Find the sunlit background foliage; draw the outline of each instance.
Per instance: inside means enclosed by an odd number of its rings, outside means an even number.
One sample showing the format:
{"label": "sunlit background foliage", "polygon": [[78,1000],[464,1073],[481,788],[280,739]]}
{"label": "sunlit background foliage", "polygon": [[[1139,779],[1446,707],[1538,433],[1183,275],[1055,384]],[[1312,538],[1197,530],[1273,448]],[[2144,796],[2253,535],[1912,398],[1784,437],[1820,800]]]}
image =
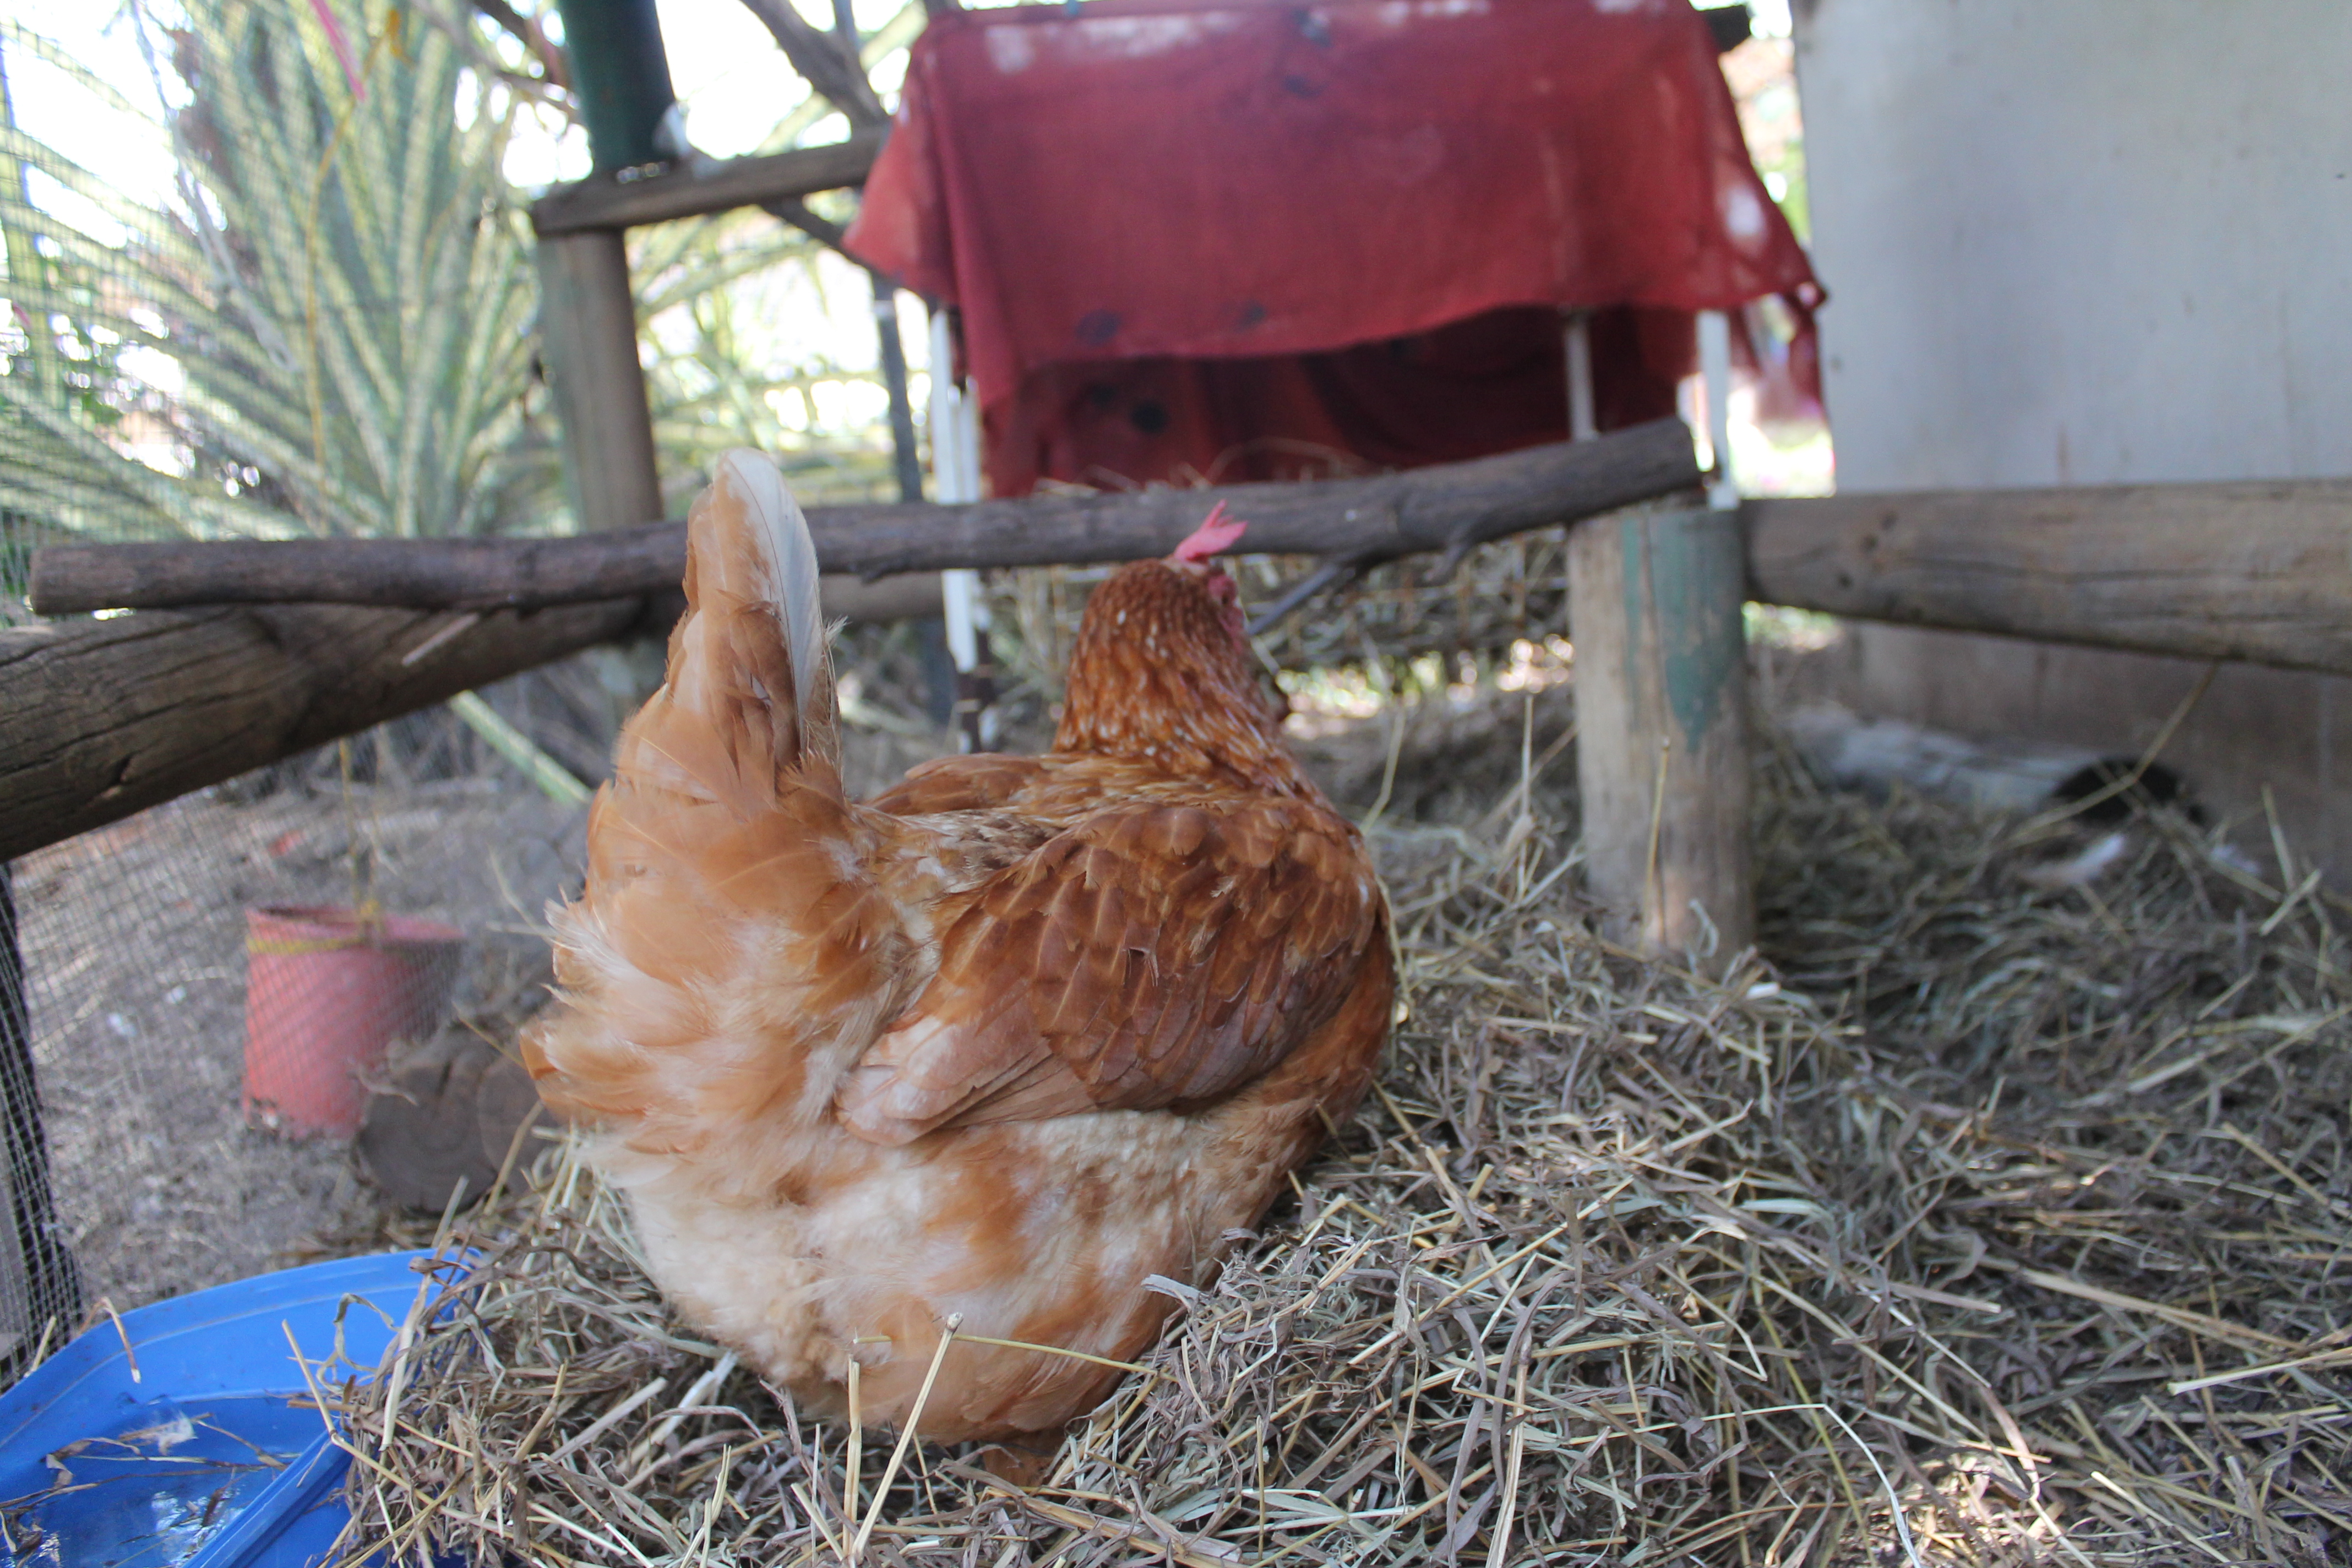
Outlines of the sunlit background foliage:
{"label": "sunlit background foliage", "polygon": [[[459,0],[177,0],[163,5],[130,1],[76,37],[0,21],[0,255],[7,308],[0,322],[0,606],[20,602],[27,552],[47,539],[467,534],[567,531],[558,429],[536,347],[537,290],[526,205],[536,185],[584,172],[584,149],[565,94],[522,40]],[[631,237],[646,366],[667,488],[680,500],[718,448],[748,442],[779,453],[804,491],[833,499],[887,493],[891,459],[866,275],[773,217],[751,211],[638,230]],[[723,120],[709,128],[725,153],[837,139],[844,127],[753,26],[735,97],[771,107],[754,141]],[[908,4],[866,20],[877,82],[894,82],[922,10]],[[551,5],[528,20],[560,41]],[[908,310],[909,349],[921,352],[919,310]]]}

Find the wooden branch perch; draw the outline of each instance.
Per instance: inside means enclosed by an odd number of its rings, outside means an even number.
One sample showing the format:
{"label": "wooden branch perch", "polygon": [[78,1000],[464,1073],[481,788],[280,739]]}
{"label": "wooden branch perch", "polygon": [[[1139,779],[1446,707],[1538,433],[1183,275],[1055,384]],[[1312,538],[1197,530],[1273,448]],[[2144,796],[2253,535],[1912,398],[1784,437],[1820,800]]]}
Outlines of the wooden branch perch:
{"label": "wooden branch perch", "polygon": [[1829,499],[1748,501],[1744,506],[1751,595],[1766,602],[1886,621],[2187,657],[2237,659],[2287,668],[2352,674],[2352,480],[2299,480],[1842,496]]}
{"label": "wooden branch perch", "polygon": [[[1316,554],[1370,562],[1475,542],[1597,513],[1698,484],[1688,430],[1671,417],[1591,440],[1366,479],[988,501],[967,505],[885,504],[810,508],[808,517],[824,570],[868,577],[953,568],[1116,562],[1163,554],[1192,531],[1217,500],[1251,525],[1242,545],[1254,552]],[[684,524],[663,523],[566,538],[156,543],[47,547],[35,553],[30,600],[40,614],[213,604],[324,602],[440,608],[527,607],[600,600],[675,589],[684,571]]]}
{"label": "wooden branch perch", "polygon": [[845,142],[773,154],[691,164],[626,184],[599,177],[558,187],[533,203],[530,211],[535,233],[543,237],[597,229],[612,229],[711,214],[862,184],[888,134],[887,125],[856,129]]}
{"label": "wooden branch perch", "polygon": [[[0,631],[0,860],[606,640],[662,627],[683,569],[683,524],[562,540],[59,547],[37,553],[39,603],[151,606],[236,596],[252,608],[148,609],[120,618]],[[1370,479],[979,504],[820,509],[812,515],[824,563],[876,576],[952,566],[1114,561],[1163,553],[1192,531],[1219,496],[1255,521],[1249,542],[1259,549],[1382,558],[1573,519],[1697,483],[1687,431],[1671,420],[1583,443]],[[890,598],[900,610],[936,604],[936,578],[900,577],[827,604],[855,616],[861,599]],[[339,596],[400,607],[281,602]]]}

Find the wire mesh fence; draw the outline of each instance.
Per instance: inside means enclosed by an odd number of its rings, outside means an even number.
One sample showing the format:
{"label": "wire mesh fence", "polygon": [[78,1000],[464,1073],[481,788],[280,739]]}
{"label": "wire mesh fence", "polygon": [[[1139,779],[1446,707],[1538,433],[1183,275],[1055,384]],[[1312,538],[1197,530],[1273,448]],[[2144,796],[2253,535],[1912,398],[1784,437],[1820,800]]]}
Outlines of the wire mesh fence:
{"label": "wire mesh fence", "polygon": [[[561,434],[541,361],[529,195],[509,174],[545,166],[566,138],[571,107],[517,38],[457,0],[385,8],[356,0],[130,0],[118,10],[0,17],[0,619],[21,620],[28,552],[45,541],[562,532],[573,525],[560,466]],[[643,228],[630,237],[657,441],[672,474],[698,473],[716,448],[754,443],[779,455],[803,488],[835,500],[896,495],[868,283],[861,271],[765,212],[747,211]],[[815,99],[775,128],[779,147],[809,133],[824,117]],[[874,44],[901,49],[923,14],[911,0]],[[780,54],[773,61],[778,103],[787,107],[797,81]]]}
{"label": "wire mesh fence", "polygon": [[[502,159],[543,105],[516,71],[527,62],[465,7],[188,1],[123,8],[110,29],[71,45],[0,18],[0,628],[26,626],[30,555],[47,542],[551,531],[569,528],[552,408],[536,367],[530,232]],[[547,978],[541,908],[580,876],[582,811],[621,720],[658,678],[656,649],[601,649],[31,853],[6,867],[0,921],[0,1372],[98,1314],[396,1236],[405,1210],[491,1181],[532,1098],[510,1050]],[[688,489],[712,447],[746,441],[780,453],[805,498],[846,500],[895,493],[873,370],[803,342],[780,362],[759,345],[760,322],[830,309],[812,244],[758,213],[647,229],[632,237],[664,469]],[[1558,630],[1565,584],[1559,540],[1546,535],[1475,551],[1442,581],[1423,566],[1385,567],[1275,630],[1266,650],[1283,668],[1497,648]],[[869,630],[844,663],[854,791],[866,793],[940,748],[913,631]],[[1102,573],[1003,574],[992,585],[1010,746],[1042,742],[1085,592]],[[53,133],[100,120],[157,159],[152,188]],[[1251,561],[1239,569],[1261,603],[1304,567]]]}
{"label": "wire mesh fence", "polygon": [[[386,8],[351,0],[133,0],[100,16],[21,11],[0,26],[0,628],[27,626],[31,552],[54,542],[560,532],[572,527],[552,405],[538,365],[531,239],[510,157],[520,141],[561,133],[568,110],[515,37],[454,0]],[[530,1091],[505,1052],[545,980],[541,907],[578,873],[581,800],[604,770],[616,725],[658,675],[658,649],[603,649],[219,785],[15,861],[0,937],[0,1356],[23,1356],[107,1305],[118,1309],[383,1237],[403,1204],[488,1180]],[[892,494],[887,436],[865,413],[879,373],[806,342],[813,317],[838,302],[873,344],[864,279],[771,216],[753,213],[646,230],[632,238],[664,466],[683,478],[713,442],[791,448],[799,482],[835,500]],[[777,127],[785,145],[823,117],[800,111]],[[848,277],[854,300],[803,298]],[[776,56],[780,104],[794,80]]]}
{"label": "wire mesh fence", "polygon": [[[373,1246],[387,1213],[439,1171],[484,1190],[479,1161],[404,1136],[383,1147],[387,1182],[368,1181],[351,1152],[378,1099],[431,1120],[476,1116],[475,1103],[436,1100],[452,1067],[499,1058],[547,979],[540,910],[578,877],[583,807],[551,799],[441,714],[382,730],[23,857],[14,864],[16,968],[0,953],[21,1000],[6,1062],[17,1258],[0,1257],[0,1327],[34,1337],[51,1315],[69,1328],[101,1303],[121,1309],[321,1255]],[[528,721],[527,693],[494,690],[489,700]],[[42,1206],[43,1140],[52,1206]],[[405,1068],[422,1057],[435,1065],[422,1079]]]}
{"label": "wire mesh fence", "polygon": [[[1567,528],[1556,526],[1480,545],[1454,561],[1431,556],[1388,563],[1314,595],[1263,629],[1255,641],[1267,664],[1296,673],[1381,660],[1414,660],[1430,655],[1490,658],[1522,641],[1539,645],[1565,634],[1568,595]],[[1033,568],[992,574],[998,624],[1005,628],[1016,660],[1025,661],[1049,681],[1055,679],[1076,633],[1087,595],[1115,566]],[[1229,563],[1255,614],[1283,605],[1318,569],[1310,558],[1244,556]]]}
{"label": "wire mesh fence", "polygon": [[[17,1002],[0,1074],[7,1093],[13,1233],[0,1234],[0,1331],[38,1340],[48,1319],[69,1330],[102,1303],[119,1309],[316,1257],[383,1245],[458,1191],[483,1192],[535,1098],[514,1058],[514,1039],[550,980],[541,912],[581,878],[585,785],[604,776],[618,725],[659,673],[656,647],[601,649],[480,692],[489,714],[583,783],[577,797],[556,799],[446,708],[418,714],[23,857],[13,865],[18,969],[0,952]],[[950,743],[923,713],[923,670],[916,627],[853,627],[841,655],[851,791],[867,794]],[[992,592],[999,659],[1017,676],[1006,690],[1007,748],[1032,749],[1049,734],[1065,639],[1090,584],[1080,573],[1003,574]],[[1453,617],[1454,591],[1391,576],[1343,593],[1323,616],[1402,654],[1423,644],[1491,657],[1516,637],[1556,635],[1537,568],[1530,616]],[[1465,563],[1473,580],[1519,567],[1522,546]]]}

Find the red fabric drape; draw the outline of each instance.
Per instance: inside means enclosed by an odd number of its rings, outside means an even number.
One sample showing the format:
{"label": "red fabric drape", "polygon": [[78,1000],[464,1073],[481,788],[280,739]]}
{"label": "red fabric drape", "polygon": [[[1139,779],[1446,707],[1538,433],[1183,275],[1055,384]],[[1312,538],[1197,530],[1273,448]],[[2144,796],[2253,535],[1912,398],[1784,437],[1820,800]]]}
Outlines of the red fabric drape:
{"label": "red fabric drape", "polygon": [[1045,6],[942,15],[915,46],[897,130],[872,174],[848,246],[866,261],[960,312],[966,361],[983,406],[989,477],[997,494],[1024,493],[1041,476],[1112,483],[1209,474],[1234,479],[1313,470],[1331,454],[1381,467],[1445,460],[1560,437],[1567,429],[1558,311],[1593,308],[1603,427],[1664,413],[1689,359],[1687,313],[1782,294],[1807,307],[1819,297],[1805,257],[1751,169],[1707,31],[1685,0],[1093,0],[1076,12]]}

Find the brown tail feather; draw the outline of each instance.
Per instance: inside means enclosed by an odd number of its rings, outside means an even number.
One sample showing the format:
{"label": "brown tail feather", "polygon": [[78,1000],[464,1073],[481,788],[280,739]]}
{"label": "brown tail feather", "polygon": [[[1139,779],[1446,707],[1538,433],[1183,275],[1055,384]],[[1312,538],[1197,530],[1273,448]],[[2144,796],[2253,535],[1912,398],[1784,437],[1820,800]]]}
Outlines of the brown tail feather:
{"label": "brown tail feather", "polygon": [[815,592],[816,563],[804,523],[771,462],[755,453],[728,453],[691,514],[686,586],[690,607],[670,640],[666,683],[625,728],[613,782],[602,792],[588,826],[589,877],[581,900],[554,916],[562,1003],[534,1025],[526,1053],[545,1100],[572,1116],[626,1131],[631,1149],[675,1154],[732,1139],[742,1144],[725,1178],[755,1186],[774,1174],[758,1152],[792,1148],[791,1134],[829,1114],[831,1076],[810,1092],[810,1048],[844,1032],[841,1018],[887,989],[894,912],[841,852],[849,814],[840,788],[834,687]]}
{"label": "brown tail feather", "polygon": [[665,688],[631,725],[619,755],[620,773],[716,797],[744,811],[771,806],[782,776],[837,788],[839,763],[836,707],[827,640],[817,597],[817,563],[804,521],[772,460],[755,451],[727,452],[691,512],[686,579],[688,611],[671,638]]}

